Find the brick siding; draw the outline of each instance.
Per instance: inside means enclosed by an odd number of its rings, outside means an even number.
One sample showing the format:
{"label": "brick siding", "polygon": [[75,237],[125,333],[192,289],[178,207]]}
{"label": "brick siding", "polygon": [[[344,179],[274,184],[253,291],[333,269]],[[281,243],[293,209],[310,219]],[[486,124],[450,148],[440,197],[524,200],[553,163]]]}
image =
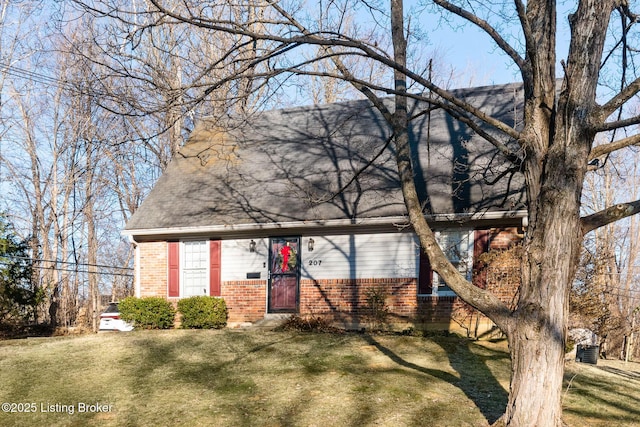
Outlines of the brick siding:
{"label": "brick siding", "polygon": [[395,316],[406,319],[414,317],[417,309],[417,283],[415,278],[397,278],[393,279],[336,279],[314,280],[302,280],[300,284],[300,316],[323,316],[337,322],[356,325],[360,322],[359,318],[368,315],[371,310],[367,298],[375,293],[382,296],[389,311]]}
{"label": "brick siding", "polygon": [[495,228],[491,229],[490,236],[490,241],[489,250],[503,250],[508,249],[521,242],[524,236],[521,231],[514,227],[508,228]]}
{"label": "brick siding", "polygon": [[157,296],[167,298],[167,287],[168,255],[167,242],[161,241],[159,242],[143,242],[138,244],[139,257],[140,261],[139,270],[139,281],[140,297]]}
{"label": "brick siding", "polygon": [[224,298],[228,309],[228,323],[250,322],[254,322],[263,318],[266,312],[266,300],[267,284],[266,280],[247,280],[243,281],[228,281],[222,283],[221,292],[221,297]]}
{"label": "brick siding", "polygon": [[457,297],[453,296],[417,296],[417,278],[405,278],[403,279],[366,279],[302,280],[300,286],[300,317],[322,317],[343,327],[357,329],[370,326],[373,320],[370,306],[366,298],[373,292],[383,295],[386,312],[384,326],[391,329],[403,329],[409,327],[421,329],[446,330],[474,336],[490,330],[492,326],[491,322]]}

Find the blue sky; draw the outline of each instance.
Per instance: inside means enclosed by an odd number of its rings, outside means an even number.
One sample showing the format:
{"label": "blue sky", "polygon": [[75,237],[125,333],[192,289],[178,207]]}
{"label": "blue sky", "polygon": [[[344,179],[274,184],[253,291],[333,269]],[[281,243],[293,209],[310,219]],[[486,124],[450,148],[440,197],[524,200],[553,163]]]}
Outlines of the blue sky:
{"label": "blue sky", "polygon": [[[521,80],[520,74],[509,58],[501,51],[496,48],[494,43],[489,36],[472,25],[468,24],[454,30],[447,24],[438,24],[437,17],[424,13],[421,17],[422,31],[427,31],[433,47],[440,54],[439,58],[443,64],[450,64],[455,68],[456,87],[464,87],[495,84],[508,83]],[[566,16],[569,4],[558,4],[557,58],[558,62],[557,77],[561,76],[560,60],[565,59],[568,51],[569,37],[569,28]],[[513,25],[520,25],[517,21]]]}

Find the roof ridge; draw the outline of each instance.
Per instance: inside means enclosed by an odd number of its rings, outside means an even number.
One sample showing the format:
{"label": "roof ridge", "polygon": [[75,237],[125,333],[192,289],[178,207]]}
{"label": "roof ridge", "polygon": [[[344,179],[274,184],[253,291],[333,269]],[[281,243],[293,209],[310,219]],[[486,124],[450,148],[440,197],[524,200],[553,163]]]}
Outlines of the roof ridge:
{"label": "roof ridge", "polygon": [[[315,111],[321,111],[339,107],[345,107],[354,106],[358,104],[363,104],[370,105],[370,101],[364,97],[360,99],[352,99],[344,100],[328,103],[309,104],[261,110],[249,114],[248,116],[271,114],[285,114]],[[513,82],[511,83],[456,88],[447,90],[458,96],[474,94],[478,95],[498,90],[503,90],[511,87],[516,88],[523,88],[523,82]],[[201,123],[215,118],[211,116],[205,116],[200,119]],[[392,99],[392,95],[382,97],[382,101]]]}

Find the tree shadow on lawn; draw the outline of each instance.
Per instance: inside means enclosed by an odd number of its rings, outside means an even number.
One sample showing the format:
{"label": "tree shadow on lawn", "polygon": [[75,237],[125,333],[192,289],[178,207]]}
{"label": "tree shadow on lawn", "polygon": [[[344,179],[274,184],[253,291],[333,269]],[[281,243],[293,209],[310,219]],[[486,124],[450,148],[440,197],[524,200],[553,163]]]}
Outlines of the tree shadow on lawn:
{"label": "tree shadow on lawn", "polygon": [[[254,373],[261,369],[261,355],[266,352],[272,355],[268,359],[286,359],[301,348],[295,346],[295,337],[290,335],[278,336],[257,340],[250,334],[238,333],[231,339],[223,339],[213,344],[209,335],[189,334],[169,340],[157,340],[152,337],[132,340],[131,344],[140,350],[123,363],[131,367],[130,387],[134,391],[135,399],[149,399],[158,395],[171,394],[175,387],[187,384],[196,384],[226,399],[217,402],[232,418],[235,425],[251,425],[266,416],[255,394],[265,394],[254,378]],[[460,376],[443,370],[429,368],[409,362],[376,340],[374,336],[364,334],[364,340],[400,366],[441,380],[460,388],[476,406],[491,425],[502,415],[508,396],[485,364],[485,360],[506,357],[505,353],[483,349],[483,355],[476,354],[470,349],[471,343],[462,339],[431,339],[447,353],[451,366]],[[310,376],[339,368],[335,366],[336,361],[350,365],[359,361],[341,357],[335,360],[323,360],[331,355],[327,348],[327,341],[320,339],[313,346],[303,347],[306,357],[298,355],[293,367],[283,369],[302,369]],[[269,419],[284,426],[294,425],[298,413],[310,397],[302,394],[295,403],[287,406],[284,412],[277,410],[270,412]],[[353,426],[371,424],[374,419],[374,407],[365,405],[353,414]],[[130,422],[135,424],[137,414],[132,412]],[[210,359],[201,359],[199,354],[211,354]],[[183,348],[191,348],[190,352],[183,352]],[[294,348],[288,345],[293,340]]]}
{"label": "tree shadow on lawn", "polygon": [[[298,339],[296,335],[286,334],[257,338],[252,333],[236,332],[231,339],[228,333],[222,334],[219,340],[206,333],[192,333],[169,340],[157,340],[150,337],[136,340],[130,344],[139,351],[124,363],[130,366],[131,375],[129,386],[134,392],[136,401],[154,400],[159,395],[184,394],[186,389],[201,393],[198,398],[212,399],[223,418],[211,419],[211,411],[203,408],[209,405],[188,405],[189,416],[201,417],[198,422],[240,426],[271,425],[294,426],[299,424],[296,418],[306,405],[311,403],[310,396],[303,394],[305,389],[292,382],[290,392],[297,397],[284,406],[268,404],[270,390],[264,387],[264,375],[282,375],[286,382],[291,371],[301,371],[301,375],[312,376],[333,368],[329,363],[323,364],[322,354],[330,353],[323,339],[310,346],[296,344]],[[295,361],[289,365],[277,366],[275,374],[262,363],[277,360],[286,361],[292,357]],[[135,425],[141,415],[137,413],[138,409],[134,407],[128,417],[128,424]],[[183,408],[171,407],[170,417],[177,417]],[[307,354],[311,356],[311,361],[296,352],[301,348]],[[201,354],[208,354],[209,358],[201,358]],[[196,411],[200,411],[201,415],[192,415]],[[263,377],[256,381],[255,376]],[[172,421],[163,418],[164,422]]]}
{"label": "tree shadow on lawn", "polygon": [[617,422],[621,425],[631,425],[636,426],[640,421],[640,410],[638,406],[637,384],[633,384],[636,374],[609,367],[597,367],[599,369],[619,376],[616,383],[612,381],[603,381],[599,376],[589,376],[588,371],[579,375],[571,372],[565,372],[565,381],[566,387],[564,400],[568,393],[576,395],[576,399],[583,402],[582,404],[568,405],[564,404],[563,413],[575,415],[583,420],[587,419],[593,422],[602,422],[597,425],[612,425]]}
{"label": "tree shadow on lawn", "polygon": [[629,380],[633,380],[640,381],[640,372],[627,371],[617,368],[609,366],[598,366],[598,369],[623,377]]}
{"label": "tree shadow on lawn", "polygon": [[448,357],[451,367],[458,373],[459,377],[442,370],[427,368],[407,361],[380,343],[372,335],[364,335],[367,342],[372,345],[396,363],[405,367],[434,377],[458,387],[479,409],[490,425],[494,423],[503,415],[508,399],[507,393],[486,365],[487,359],[509,358],[505,353],[488,349],[482,349],[488,353],[481,356],[470,349],[471,342],[463,339],[445,340],[434,339],[431,341],[443,348]]}
{"label": "tree shadow on lawn", "polygon": [[[155,340],[151,338],[144,339],[136,343],[142,352],[136,362],[137,367],[134,371],[136,384],[144,383],[155,373],[162,372],[169,365],[173,370],[171,376],[185,382],[208,385],[210,380],[216,380],[220,378],[219,373],[223,371],[229,366],[233,366],[261,351],[266,351],[292,339],[291,337],[275,340],[270,340],[265,343],[253,343],[249,334],[238,333],[234,338],[235,348],[227,348],[218,355],[215,348],[208,349],[211,353],[211,358],[207,360],[184,360],[185,356],[184,348],[196,349],[200,346],[210,347],[211,343],[207,342],[205,336],[194,335],[184,336],[168,341]],[[232,344],[228,339],[223,342],[228,346]],[[195,350],[191,352],[196,354]]]}

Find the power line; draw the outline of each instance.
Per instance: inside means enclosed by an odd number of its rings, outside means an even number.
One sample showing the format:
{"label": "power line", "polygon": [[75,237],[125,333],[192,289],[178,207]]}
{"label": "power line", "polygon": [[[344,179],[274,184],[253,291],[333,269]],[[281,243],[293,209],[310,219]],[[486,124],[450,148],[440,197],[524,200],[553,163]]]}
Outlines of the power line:
{"label": "power line", "polygon": [[81,263],[69,261],[38,259],[30,257],[24,257],[12,255],[1,255],[2,257],[7,258],[26,260],[33,262],[46,262],[60,264],[69,264],[83,266],[93,267],[114,269],[125,270],[134,270],[133,268],[127,267],[117,266],[113,266],[101,264]]}
{"label": "power line", "polygon": [[[96,274],[114,276],[130,277],[134,277],[134,274],[111,272],[106,272],[94,271],[71,269],[55,267],[53,268],[42,266],[30,266],[33,268],[43,270],[49,270],[69,272],[91,274]],[[11,265],[11,263],[7,261],[0,260],[0,264]]]}
{"label": "power line", "polygon": [[24,79],[47,86],[63,89],[83,95],[99,94],[102,98],[108,98],[116,102],[120,101],[120,98],[114,95],[104,91],[100,92],[96,90],[89,91],[78,86],[73,81],[49,76],[44,74],[31,71],[12,65],[0,62],[0,71],[10,76]]}
{"label": "power line", "polygon": [[63,80],[43,74],[16,67],[16,66],[4,63],[0,63],[0,72],[3,72],[14,77],[25,78],[34,82],[68,89],[74,89],[70,82],[66,80]]}

